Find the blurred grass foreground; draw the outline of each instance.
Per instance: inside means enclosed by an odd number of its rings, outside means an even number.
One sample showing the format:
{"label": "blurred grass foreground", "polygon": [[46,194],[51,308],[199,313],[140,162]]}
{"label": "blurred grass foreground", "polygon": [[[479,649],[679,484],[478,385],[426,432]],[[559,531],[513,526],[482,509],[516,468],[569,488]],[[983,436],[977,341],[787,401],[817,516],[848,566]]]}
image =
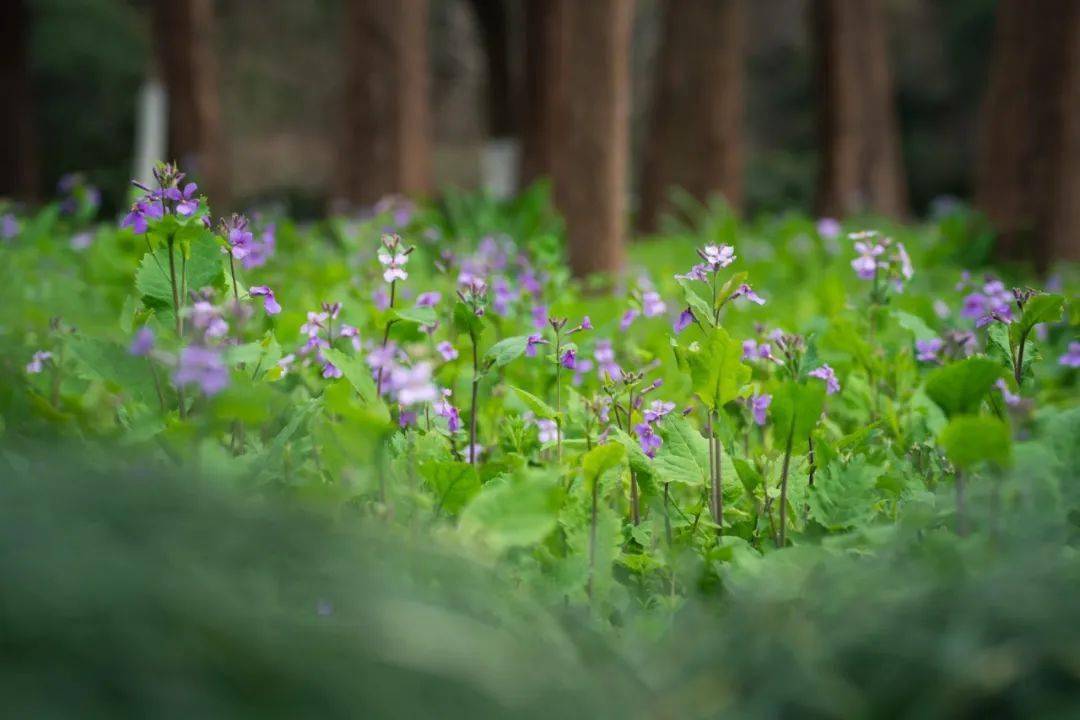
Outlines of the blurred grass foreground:
{"label": "blurred grass foreground", "polygon": [[1053,529],[1023,517],[1021,528],[1001,527],[992,545],[928,536],[883,549],[872,559],[793,548],[727,576],[725,604],[690,602],[667,615],[627,613],[618,632],[601,631],[584,616],[545,609],[525,588],[508,586],[487,566],[388,525],[367,526],[315,514],[269,496],[256,504],[224,490],[210,478],[173,477],[156,465],[125,462],[123,471],[107,458],[53,449],[36,453],[2,453],[0,493],[0,688],[7,717],[591,717],[691,718],[696,717],[1076,717],[1080,710],[1080,564]]}

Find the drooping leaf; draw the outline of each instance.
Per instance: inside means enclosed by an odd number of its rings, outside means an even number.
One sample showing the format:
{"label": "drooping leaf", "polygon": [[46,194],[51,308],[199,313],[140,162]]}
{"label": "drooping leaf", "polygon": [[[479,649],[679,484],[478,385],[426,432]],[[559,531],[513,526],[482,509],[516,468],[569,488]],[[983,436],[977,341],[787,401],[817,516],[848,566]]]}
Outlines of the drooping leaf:
{"label": "drooping leaf", "polygon": [[927,376],[925,388],[928,396],[950,417],[957,415],[976,412],[986,394],[1003,372],[1002,365],[985,356],[973,356],[934,370]]}
{"label": "drooping leaf", "polygon": [[347,355],[340,350],[333,348],[323,350],[324,357],[341,370],[345,378],[354,388],[360,396],[363,402],[372,405],[383,405],[382,401],[377,395],[375,382],[372,377],[371,370],[362,359],[354,355]]}
{"label": "drooping leaf", "polygon": [[874,505],[877,495],[875,488],[877,479],[883,473],[883,468],[871,465],[861,455],[846,464],[832,463],[816,474],[814,487],[809,488],[808,501],[811,517],[823,526],[831,530],[842,530],[862,525],[872,518],[875,510]]}
{"label": "drooping leaf", "polygon": [[422,464],[420,473],[434,494],[437,508],[449,515],[456,515],[476,495],[480,492],[481,485],[475,466],[464,462],[446,461],[433,461]]}
{"label": "drooping leaf", "polygon": [[610,442],[595,447],[586,453],[582,458],[581,462],[586,481],[590,485],[596,482],[601,475],[607,471],[622,464],[627,452],[621,443]]}
{"label": "drooping leaf", "polygon": [[488,349],[484,356],[485,364],[489,363],[496,367],[503,367],[523,355],[528,345],[528,336],[516,336],[507,338],[496,343]]}
{"label": "drooping leaf", "polygon": [[654,471],[661,481],[682,484],[694,487],[707,486],[710,478],[710,467],[708,442],[682,415],[669,415],[658,424],[657,431],[663,441],[653,461]]}
{"label": "drooping leaf", "polygon": [[990,416],[961,415],[952,419],[939,435],[939,441],[950,461],[959,468],[966,469],[984,461],[990,462],[1002,467],[1008,466],[1011,460],[1012,442],[1009,426],[1003,421]]}
{"label": "drooping leaf", "polygon": [[556,410],[539,398],[529,392],[517,387],[510,387],[527,407],[539,418],[548,419],[552,419],[556,418],[557,414]]}
{"label": "drooping leaf", "polygon": [[526,546],[538,542],[548,535],[556,526],[559,494],[557,482],[553,476],[537,473],[522,473],[489,482],[461,513],[460,526],[463,533],[477,538],[493,550],[501,551],[514,547]]}
{"label": "drooping leaf", "polygon": [[824,383],[814,382],[803,384],[788,380],[781,385],[774,395],[770,410],[780,442],[785,442],[789,436],[795,439],[808,438],[819,419],[823,410],[826,391]]}
{"label": "drooping leaf", "polygon": [[[191,231],[187,261],[183,261],[181,244],[177,242],[174,251],[174,267],[178,285],[183,286],[185,272],[187,290],[198,290],[204,287],[223,287],[224,277],[224,257],[212,233],[207,230]],[[172,299],[168,253],[167,248],[159,247],[153,255],[149,252],[144,255],[136,275],[136,287],[148,305],[171,307]]]}
{"label": "drooping leaf", "polygon": [[[126,347],[101,339],[78,335],[68,339],[66,346],[71,355],[77,362],[77,374],[85,379],[103,381],[110,390],[156,408],[160,405],[152,369],[148,358],[132,356]],[[163,389],[169,387],[168,370],[157,366],[158,381]]]}
{"label": "drooping leaf", "polygon": [[1060,321],[1064,305],[1064,297],[1056,294],[1036,294],[1028,299],[1019,320],[1010,325],[1010,338],[1014,351],[1021,337],[1026,337],[1035,325],[1043,323],[1054,323]]}
{"label": "drooping leaf", "polygon": [[919,316],[899,310],[893,310],[891,314],[898,324],[907,331],[911,332],[915,340],[929,340],[937,337],[937,333],[929,327],[925,321]]}
{"label": "drooping leaf", "polygon": [[718,410],[738,396],[741,389],[750,379],[751,369],[741,361],[742,355],[741,344],[731,338],[724,329],[719,327],[713,329],[703,342],[695,342],[686,348],[674,343],[673,348],[680,368],[690,375],[694,391],[710,410]]}
{"label": "drooping leaf", "polygon": [[419,324],[417,325],[431,326],[435,325],[438,319],[434,308],[425,306],[413,306],[415,307],[399,308],[393,309],[390,314],[392,318],[398,321]]}

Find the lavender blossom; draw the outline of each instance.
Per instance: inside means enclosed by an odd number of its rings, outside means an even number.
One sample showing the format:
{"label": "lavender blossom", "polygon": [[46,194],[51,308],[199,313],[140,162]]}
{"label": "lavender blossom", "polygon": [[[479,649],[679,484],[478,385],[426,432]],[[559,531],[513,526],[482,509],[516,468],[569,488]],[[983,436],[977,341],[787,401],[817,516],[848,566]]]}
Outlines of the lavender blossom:
{"label": "lavender blossom", "polygon": [[380,311],[386,311],[390,306],[390,297],[384,288],[381,287],[372,292],[372,301],[375,307]]}
{"label": "lavender blossom", "polygon": [[995,387],[997,387],[1001,393],[1003,401],[1009,406],[1016,406],[1020,404],[1022,399],[1021,396],[1012,392],[1006,382],[1003,378],[999,378],[995,383]]}
{"label": "lavender blossom", "polygon": [[264,307],[265,312],[270,315],[274,315],[280,313],[282,308],[278,302],[272,289],[267,286],[254,286],[249,289],[249,295],[252,297],[263,297]]}
{"label": "lavender blossom", "polygon": [[575,368],[576,352],[574,348],[570,348],[565,350],[560,360],[561,365],[565,368],[572,370]]}
{"label": "lavender blossom", "polygon": [[661,315],[666,312],[667,306],[656,291],[650,290],[643,293],[642,298],[642,312],[645,317],[655,317]]}
{"label": "lavender blossom", "polygon": [[706,263],[713,272],[729,266],[735,260],[734,247],[727,245],[708,245],[698,251],[699,255]]}
{"label": "lavender blossom", "polygon": [[558,438],[558,427],[555,421],[550,419],[536,419],[535,424],[538,429],[538,439],[541,444],[555,443]]}
{"label": "lavender blossom", "polygon": [[749,399],[749,406],[754,422],[759,426],[764,426],[767,420],[766,415],[767,411],[771,404],[772,396],[769,394],[754,394]]}
{"label": "lavender blossom", "polygon": [[643,414],[644,421],[650,424],[654,424],[675,410],[676,404],[673,402],[658,400],[654,400]]}
{"label": "lavender blossom", "polygon": [[824,239],[833,239],[839,236],[843,230],[839,221],[830,217],[823,217],[818,220],[816,227],[818,235]]}
{"label": "lavender blossom", "polygon": [[749,284],[743,283],[739,287],[731,296],[732,299],[742,297],[756,304],[761,305],[765,304],[765,299],[756,294]]}
{"label": "lavender blossom", "polygon": [[29,363],[26,365],[25,369],[28,374],[38,374],[43,371],[45,363],[52,361],[53,357],[52,353],[48,351],[36,351],[33,355]]}
{"label": "lavender blossom", "polygon": [[937,337],[925,340],[916,340],[915,347],[917,352],[916,359],[922,362],[940,362],[939,354],[945,345],[943,340]]}
{"label": "lavender blossom", "polygon": [[459,353],[449,341],[441,341],[436,347],[436,349],[443,359],[448,362],[456,359],[459,357]]}
{"label": "lavender blossom", "polygon": [[1059,357],[1058,361],[1060,365],[1071,368],[1076,368],[1080,367],[1080,342],[1070,342],[1066,353]]}
{"label": "lavender blossom", "polygon": [[181,350],[178,366],[173,378],[175,383],[181,387],[192,385],[198,385],[204,394],[212,396],[218,393],[228,385],[229,375],[220,351],[216,349],[198,345],[190,345]]}
{"label": "lavender blossom", "polygon": [[21,227],[19,222],[15,215],[10,213],[6,213],[0,216],[0,239],[7,241],[13,240],[19,234]]}
{"label": "lavender blossom", "polygon": [[629,308],[624,314],[620,322],[620,330],[625,333],[633,323],[640,315],[640,311],[635,308]]}
{"label": "lavender blossom", "polygon": [[650,458],[654,458],[656,453],[663,443],[662,439],[656,434],[652,425],[646,422],[642,422],[634,426],[634,430],[638,437],[640,447],[644,454]]}
{"label": "lavender blossom", "polygon": [[398,403],[407,407],[417,404],[437,401],[440,394],[432,381],[432,367],[430,363],[421,362],[410,368],[406,368],[398,365],[392,369],[388,384]]}
{"label": "lavender blossom", "polygon": [[827,394],[832,395],[840,391],[840,385],[834,370],[827,364],[823,364],[822,366],[809,372],[808,375],[825,381],[826,385]]}
{"label": "lavender blossom", "polygon": [[359,351],[361,348],[360,332],[357,327],[346,324],[342,324],[338,332],[338,337],[348,338],[355,351]]}
{"label": "lavender blossom", "polygon": [[146,326],[142,326],[136,331],[129,349],[130,355],[142,357],[148,356],[153,349],[155,344],[155,338],[154,333],[150,327]]}
{"label": "lavender blossom", "polygon": [[453,391],[445,388],[442,392],[442,398],[437,402],[434,405],[436,415],[446,418],[448,430],[453,434],[462,428],[462,423],[459,410],[448,401]]}
{"label": "lavender blossom", "polygon": [[94,240],[94,234],[88,231],[86,231],[77,233],[70,238],[69,245],[73,250],[80,251],[84,250],[90,247]]}
{"label": "lavender blossom", "polygon": [[420,294],[417,298],[415,305],[418,307],[434,307],[440,302],[442,297],[441,293],[434,291],[428,291]]}
{"label": "lavender blossom", "polygon": [[526,347],[524,353],[527,357],[535,357],[537,354],[537,345],[546,344],[548,341],[544,339],[542,335],[535,333],[527,337]]}
{"label": "lavender blossom", "polygon": [[620,380],[623,375],[621,368],[615,361],[615,354],[610,340],[598,340],[594,349],[594,358],[598,365],[598,372],[602,381],[610,381],[614,382]]}
{"label": "lavender blossom", "polygon": [[673,325],[673,330],[677,335],[683,331],[695,321],[695,317],[690,307],[686,307],[679,315]]}
{"label": "lavender blossom", "polygon": [[326,379],[335,379],[343,377],[343,371],[328,360],[323,359],[322,377]]}

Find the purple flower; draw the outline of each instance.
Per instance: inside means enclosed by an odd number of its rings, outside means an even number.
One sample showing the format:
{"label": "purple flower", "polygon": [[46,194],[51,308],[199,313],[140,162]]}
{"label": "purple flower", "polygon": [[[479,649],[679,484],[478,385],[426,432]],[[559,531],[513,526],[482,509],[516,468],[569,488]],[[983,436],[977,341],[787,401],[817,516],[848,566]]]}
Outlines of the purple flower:
{"label": "purple flower", "polygon": [[864,280],[873,280],[879,265],[878,257],[885,252],[885,247],[874,240],[876,233],[869,232],[853,234],[852,237],[865,237],[869,242],[856,241],[854,245],[855,249],[860,255],[850,262],[858,277]]}
{"label": "purple flower", "polygon": [[642,414],[645,422],[651,424],[655,423],[672,412],[676,406],[674,402],[655,400],[650,405],[648,409]]}
{"label": "purple flower", "polygon": [[708,245],[698,251],[699,255],[714,272],[720,269],[728,267],[735,260],[734,247],[727,245]]}
{"label": "purple flower", "polygon": [[832,239],[838,237],[843,230],[839,221],[830,217],[824,217],[819,219],[816,226],[819,236],[825,239]]}
{"label": "purple flower", "polygon": [[416,307],[433,307],[441,301],[441,293],[433,291],[428,291],[420,294],[417,298],[416,303]]}
{"label": "purple flower", "polygon": [[372,292],[372,301],[375,307],[380,311],[386,311],[390,306],[390,297],[384,288],[381,287]]}
{"label": "purple flower", "polygon": [[1066,353],[1059,357],[1059,364],[1066,367],[1075,368],[1080,367],[1080,342],[1070,342]]}
{"label": "purple flower", "polygon": [[307,322],[300,326],[300,332],[311,338],[317,336],[322,329],[325,329],[325,324],[329,318],[328,312],[319,312],[307,311]]}
{"label": "purple flower", "polygon": [[323,361],[322,377],[326,379],[335,379],[343,376],[343,371],[328,360]]}
{"label": "purple flower", "polygon": [[14,214],[6,213],[0,216],[0,239],[7,240],[12,240],[20,233],[20,223]]}
{"label": "purple flower", "polygon": [[538,330],[544,329],[548,323],[547,307],[543,305],[538,305],[533,307],[531,312],[534,328]]}
{"label": "purple flower", "polygon": [[635,308],[629,308],[624,314],[620,322],[620,330],[625,333],[641,313]]}
{"label": "purple flower", "polygon": [[219,309],[206,300],[199,300],[193,303],[190,312],[193,327],[203,332],[205,338],[214,339],[224,337],[228,332],[228,324],[223,317]]}
{"label": "purple flower", "polygon": [[129,348],[129,353],[134,356],[148,356],[153,349],[155,344],[155,337],[151,328],[147,326],[142,326],[136,332]]}
{"label": "purple flower", "polygon": [[528,357],[535,357],[537,353],[537,349],[536,346],[542,344],[547,344],[547,341],[540,334],[536,333],[528,336],[525,351],[525,355]]}
{"label": "purple flower", "polygon": [[695,317],[690,307],[686,307],[680,314],[673,325],[673,331],[677,334],[679,334],[695,321]]}
{"label": "purple flower", "polygon": [[227,220],[222,220],[220,224],[221,233],[225,238],[227,247],[225,251],[237,260],[244,260],[253,249],[253,233],[248,229],[249,221],[244,215],[234,214]]}
{"label": "purple flower", "polygon": [[79,251],[87,249],[93,243],[94,235],[90,232],[86,231],[86,232],[77,233],[70,238],[70,247],[74,250]]}
{"label": "purple flower", "polygon": [[264,309],[267,314],[272,315],[280,313],[282,308],[278,302],[272,289],[267,286],[254,286],[249,289],[249,295],[253,297],[264,297]]}
{"label": "purple flower", "polygon": [[704,264],[695,264],[688,273],[682,274],[677,274],[673,277],[677,279],[707,281],[708,277],[709,267]]}
{"label": "purple flower", "polygon": [[821,379],[826,383],[827,394],[831,395],[839,392],[840,386],[834,370],[827,364],[823,364],[822,366],[808,373],[809,376]]}
{"label": "purple flower", "polygon": [[176,203],[175,210],[176,214],[182,217],[188,217],[194,214],[198,210],[199,202],[195,195],[197,188],[196,183],[187,183],[182,192],[177,188],[169,188],[165,190],[165,194],[166,198]]}
{"label": "purple flower", "polygon": [[750,285],[743,283],[739,287],[731,296],[733,298],[744,297],[751,302],[761,305],[765,304],[766,300],[757,295]]}
{"label": "purple flower", "polygon": [[635,425],[634,430],[638,437],[640,447],[646,456],[650,458],[654,458],[658,449],[662,446],[663,442],[661,438],[656,434],[652,425],[646,422]]}
{"label": "purple flower", "polygon": [[935,337],[927,340],[916,340],[915,347],[917,352],[916,359],[922,362],[938,362],[940,353],[944,346],[944,340]]}
{"label": "purple flower", "polygon": [[570,348],[565,350],[561,359],[560,362],[563,367],[571,370],[575,368],[576,352],[573,348]]}
{"label": "purple flower", "polygon": [[585,315],[582,320],[579,326],[579,330],[592,330],[593,326],[590,317],[587,315]]}
{"label": "purple flower", "polygon": [[242,260],[243,267],[248,270],[263,266],[274,253],[276,242],[276,226],[273,224],[269,224],[264,229],[259,239],[251,242],[248,251]]}
{"label": "purple flower", "polygon": [[518,277],[518,281],[524,291],[535,297],[539,297],[542,293],[542,286],[535,273],[531,268],[527,268],[522,271]]}
{"label": "purple flower", "polygon": [[448,401],[453,391],[445,388],[442,392],[442,398],[434,404],[436,415],[446,418],[448,430],[452,433],[456,432],[461,429],[462,425],[459,410]]}
{"label": "purple flower", "polygon": [[765,425],[766,421],[766,413],[771,403],[772,397],[770,394],[754,394],[749,399],[749,405],[754,422],[759,426]]}
{"label": "purple flower", "polygon": [[441,341],[435,348],[445,361],[451,361],[459,357],[459,353],[449,341]]}
{"label": "purple flower", "polygon": [[620,367],[615,361],[615,354],[610,340],[598,340],[594,350],[594,358],[598,365],[598,370],[601,380],[617,381],[621,379],[623,374]]}
{"label": "purple flower", "polygon": [[359,329],[353,326],[343,323],[338,331],[338,337],[349,338],[354,350],[359,351],[361,348],[360,333]]}
{"label": "purple flower", "polygon": [[666,311],[667,307],[657,292],[650,290],[642,294],[642,311],[645,317],[653,317],[661,315]]}
{"label": "purple flower", "polygon": [[511,290],[510,286],[505,277],[499,276],[492,280],[492,308],[497,315],[504,316],[509,313],[511,303],[516,299],[515,293]]}
{"label": "purple flower", "polygon": [[396,363],[397,355],[397,347],[392,341],[384,347],[377,347],[370,352],[366,360],[368,365],[374,370],[378,370],[389,371],[393,369]]}
{"label": "purple flower", "polygon": [[538,439],[541,444],[556,442],[558,439],[558,427],[555,421],[550,419],[538,419],[534,421],[538,429]]}
{"label": "purple flower", "polygon": [[175,383],[179,386],[198,385],[204,394],[211,396],[216,394],[225,388],[229,381],[229,374],[219,350],[199,345],[190,345],[181,350],[178,366],[173,378]]}
{"label": "purple flower", "polygon": [[340,302],[329,303],[324,301],[321,305],[322,310],[328,315],[331,320],[337,319],[340,313],[342,306]]}
{"label": "purple flower", "polygon": [[995,385],[999,390],[1005,403],[1010,406],[1016,406],[1020,404],[1021,400],[1020,395],[1011,392],[1011,391],[1003,378],[999,378],[995,383]]}
{"label": "purple flower", "polygon": [[434,402],[439,398],[439,392],[431,380],[432,372],[431,363],[421,362],[410,368],[399,366],[393,367],[390,374],[389,385],[399,404],[408,407],[419,403]]}
{"label": "purple flower", "polygon": [[277,365],[281,370],[283,375],[287,374],[291,368],[296,358],[295,354],[291,353],[281,358],[277,363]]}
{"label": "purple flower", "polygon": [[42,372],[45,363],[51,361],[53,357],[52,353],[48,351],[38,351],[33,354],[31,361],[27,364],[25,369],[28,374],[38,374]]}

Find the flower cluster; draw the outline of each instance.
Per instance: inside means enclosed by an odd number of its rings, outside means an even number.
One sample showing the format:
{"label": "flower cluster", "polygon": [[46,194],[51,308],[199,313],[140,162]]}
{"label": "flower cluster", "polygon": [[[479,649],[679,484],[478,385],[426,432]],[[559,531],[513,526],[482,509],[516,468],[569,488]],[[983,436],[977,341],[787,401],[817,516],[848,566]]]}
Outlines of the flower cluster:
{"label": "flower cluster", "polygon": [[957,287],[958,290],[972,289],[964,298],[961,311],[961,317],[975,321],[976,327],[983,327],[994,321],[1008,324],[1013,321],[1013,308],[1014,294],[1008,290],[1003,282],[991,276],[987,276],[981,286],[971,285],[970,276],[966,271]]}
{"label": "flower cluster", "polygon": [[911,279],[914,274],[913,266],[904,245],[898,242],[893,242],[891,238],[881,236],[877,231],[870,230],[853,233],[849,236],[853,241],[858,257],[851,261],[851,265],[859,278],[868,281],[889,280],[897,292],[903,291],[903,283]]}
{"label": "flower cluster", "polygon": [[662,438],[655,432],[655,427],[661,420],[675,409],[675,403],[661,400],[654,400],[643,414],[643,421],[634,426],[634,431],[637,436],[639,444],[642,450],[648,457],[653,458],[663,443]]}
{"label": "flower cluster", "polygon": [[381,239],[382,246],[378,252],[377,256],[380,263],[383,267],[383,280],[388,283],[393,283],[399,280],[406,280],[408,275],[404,268],[414,248],[410,247],[406,248],[398,234],[384,234]]}
{"label": "flower cluster", "polygon": [[200,201],[196,195],[198,188],[192,181],[180,186],[186,176],[171,164],[160,164],[152,171],[158,188],[152,189],[135,182],[135,185],[144,191],[144,195],[133,204],[121,223],[121,227],[129,228],[136,234],[144,234],[149,228],[149,223],[171,214],[181,219],[186,219],[195,215],[199,209]]}

